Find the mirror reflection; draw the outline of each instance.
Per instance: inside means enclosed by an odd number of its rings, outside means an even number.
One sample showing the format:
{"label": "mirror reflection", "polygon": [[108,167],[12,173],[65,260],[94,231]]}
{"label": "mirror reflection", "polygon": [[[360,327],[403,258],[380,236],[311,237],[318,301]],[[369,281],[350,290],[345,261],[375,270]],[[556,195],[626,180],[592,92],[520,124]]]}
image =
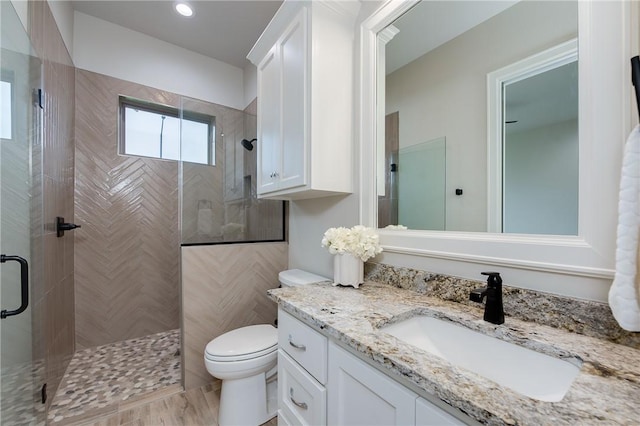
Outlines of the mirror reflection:
{"label": "mirror reflection", "polygon": [[504,121],[500,140],[502,151],[502,177],[496,180],[503,185],[497,194],[502,196],[501,217],[494,218],[497,225],[495,232],[562,235],[578,235],[578,107],[577,60],[514,81],[503,82],[500,103],[494,111]]}
{"label": "mirror reflection", "polygon": [[[489,98],[490,76],[501,70],[539,56],[577,38],[577,2],[514,1],[422,1],[379,34],[379,51],[384,58],[384,81],[379,87],[378,100],[384,103],[384,138],[378,141],[378,225],[401,224],[411,229],[561,235],[577,235],[578,199],[578,141],[577,54],[575,49],[570,58],[529,68],[517,76],[501,80],[499,110],[492,110]],[[496,118],[499,131],[490,131],[491,120]]]}

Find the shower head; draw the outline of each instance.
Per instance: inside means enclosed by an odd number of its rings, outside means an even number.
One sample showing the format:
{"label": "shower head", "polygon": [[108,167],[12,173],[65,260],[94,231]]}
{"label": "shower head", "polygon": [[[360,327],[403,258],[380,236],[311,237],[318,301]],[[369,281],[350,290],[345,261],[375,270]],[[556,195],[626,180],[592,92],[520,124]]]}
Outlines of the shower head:
{"label": "shower head", "polygon": [[253,142],[258,141],[255,138],[251,140],[244,139],[241,141],[241,145],[246,149],[249,151],[251,151],[254,149]]}

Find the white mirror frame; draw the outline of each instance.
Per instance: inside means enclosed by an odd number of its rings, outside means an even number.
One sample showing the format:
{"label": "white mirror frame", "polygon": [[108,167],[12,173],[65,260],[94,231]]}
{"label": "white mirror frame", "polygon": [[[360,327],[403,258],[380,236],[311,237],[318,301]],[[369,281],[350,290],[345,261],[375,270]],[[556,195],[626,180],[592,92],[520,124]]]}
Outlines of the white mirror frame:
{"label": "white mirror frame", "polygon": [[[479,272],[488,268],[501,270],[506,284],[592,300],[605,301],[613,276],[618,196],[622,151],[626,138],[637,118],[632,117],[632,96],[629,60],[637,46],[637,26],[632,19],[638,17],[638,8],[630,2],[578,1],[579,74],[579,135],[579,219],[578,236],[557,236],[409,230],[405,231],[378,230],[384,251],[375,261],[387,264],[409,267],[474,279],[482,279]],[[379,124],[385,125],[376,104],[384,101],[384,94],[376,92],[377,34],[414,5],[418,0],[388,0],[361,24],[360,146],[361,154],[360,222],[377,229],[376,152],[376,135],[380,133]]]}

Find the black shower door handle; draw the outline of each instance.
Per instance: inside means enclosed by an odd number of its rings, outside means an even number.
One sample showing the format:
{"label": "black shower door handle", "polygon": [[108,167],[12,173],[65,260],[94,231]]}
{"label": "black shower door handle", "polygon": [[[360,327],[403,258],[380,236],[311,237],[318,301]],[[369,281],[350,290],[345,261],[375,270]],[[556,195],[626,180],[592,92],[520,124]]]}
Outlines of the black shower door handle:
{"label": "black shower door handle", "polygon": [[4,263],[8,261],[15,261],[20,263],[21,281],[21,304],[19,308],[14,310],[8,310],[4,309],[0,311],[0,319],[4,319],[10,316],[17,315],[25,311],[28,305],[29,291],[29,283],[28,262],[23,258],[19,256],[10,256],[2,254],[0,256],[0,263]]}

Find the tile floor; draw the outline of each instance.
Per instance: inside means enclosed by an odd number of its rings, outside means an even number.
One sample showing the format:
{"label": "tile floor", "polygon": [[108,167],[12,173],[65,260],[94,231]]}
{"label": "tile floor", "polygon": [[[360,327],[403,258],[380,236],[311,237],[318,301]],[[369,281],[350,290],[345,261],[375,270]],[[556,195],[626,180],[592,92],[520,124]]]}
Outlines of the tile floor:
{"label": "tile floor", "polygon": [[35,362],[21,365],[12,365],[11,368],[5,368],[0,373],[0,424],[5,425],[23,425],[27,424],[44,425],[45,414],[44,405],[39,402],[39,389],[36,389],[36,384],[41,384],[44,373],[44,362]]}
{"label": "tile floor", "polygon": [[75,354],[51,404],[47,417],[49,425],[67,425],[114,414],[150,400],[177,393],[182,390],[181,382],[179,329],[80,351]]}
{"label": "tile floor", "polygon": [[[82,426],[204,426],[218,426],[217,420],[219,401],[219,389],[213,385],[206,386],[179,393],[107,416],[100,418],[88,423],[82,423]],[[262,425],[263,426],[277,426],[277,417]]]}

